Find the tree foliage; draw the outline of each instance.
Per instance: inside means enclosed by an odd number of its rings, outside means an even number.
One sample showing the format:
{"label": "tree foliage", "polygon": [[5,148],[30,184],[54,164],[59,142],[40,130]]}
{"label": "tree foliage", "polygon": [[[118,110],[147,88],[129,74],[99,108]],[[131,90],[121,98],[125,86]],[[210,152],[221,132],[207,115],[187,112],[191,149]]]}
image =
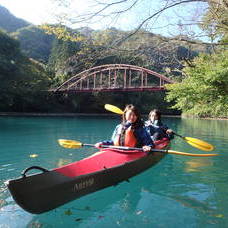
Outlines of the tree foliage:
{"label": "tree foliage", "polygon": [[168,101],[174,101],[177,103],[172,107],[183,111],[184,113],[189,114],[194,116],[205,117],[228,117],[228,50],[219,54],[215,54],[209,55],[202,54],[193,60],[194,67],[185,67],[184,70],[186,77],[182,82],[166,86],[169,91],[167,98]]}
{"label": "tree foliage", "polygon": [[19,29],[15,32],[11,34],[12,36],[20,42],[20,46],[23,53],[24,54],[28,57],[35,59],[42,62],[47,63],[51,52],[52,44],[54,37],[53,35],[49,35],[43,30],[36,26],[31,25],[26,27]]}
{"label": "tree foliage", "polygon": [[80,50],[81,42],[70,41],[68,40],[66,41],[55,38],[52,44],[52,47],[50,55],[48,61],[47,68],[49,72],[52,72],[53,76],[52,87],[54,87],[62,83],[67,79],[66,64],[66,63],[70,57],[74,55]]}
{"label": "tree foliage", "polygon": [[32,107],[34,108],[34,102],[37,98],[37,94],[41,92],[40,91],[48,89],[50,81],[42,65],[35,61],[30,60],[22,54],[19,48],[19,42],[11,38],[4,32],[0,31],[0,81],[1,79],[0,87],[0,91],[1,95],[0,100],[0,111],[22,111],[27,110]]}
{"label": "tree foliage", "polygon": [[[63,41],[63,45],[67,42],[70,44],[78,44],[78,50],[72,49],[76,51],[70,57],[68,54],[68,59],[59,57],[66,52],[58,50],[62,42],[58,41],[55,46],[56,51],[52,52],[51,59],[53,61],[61,62],[61,64],[56,64],[60,67],[56,76],[66,79],[86,69],[99,65],[117,63],[122,63],[142,66],[163,74],[169,77],[179,75],[181,75],[181,70],[183,66],[182,60],[190,60],[195,56],[197,56],[199,51],[207,52],[207,48],[203,48],[199,45],[184,45],[176,41],[169,41],[171,42],[164,41],[162,36],[157,35],[143,31],[139,32],[133,37],[132,37],[118,48],[115,48],[111,45],[118,36],[120,38],[125,36],[127,32],[115,29],[115,28],[99,31],[92,31],[86,34],[85,38],[82,42]],[[59,54],[52,54],[57,53]]]}
{"label": "tree foliage", "polygon": [[[216,52],[213,54],[202,54],[198,57],[195,58],[191,64],[183,69],[183,71],[186,76],[182,82],[166,86],[169,90],[167,98],[168,101],[175,101],[176,103],[173,107],[183,111],[186,114],[202,117],[228,117],[228,50],[222,45],[218,48],[213,50]],[[226,44],[228,36],[228,6],[226,1],[220,1],[214,0],[209,2],[209,7],[203,18],[201,26],[209,35],[212,40],[216,39],[222,44]]]}

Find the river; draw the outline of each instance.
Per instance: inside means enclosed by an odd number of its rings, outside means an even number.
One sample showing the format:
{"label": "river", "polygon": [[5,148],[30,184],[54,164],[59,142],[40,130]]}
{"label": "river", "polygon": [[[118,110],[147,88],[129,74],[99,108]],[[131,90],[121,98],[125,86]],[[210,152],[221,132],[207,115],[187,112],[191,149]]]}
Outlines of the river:
{"label": "river", "polygon": [[[93,143],[110,138],[115,125],[120,121],[119,117],[105,117],[93,116],[80,117],[0,117],[0,219],[0,228],[45,227],[95,227],[99,228],[106,227],[110,228],[115,227],[176,227],[228,227],[228,120],[211,120],[171,118],[164,118],[164,122],[171,128],[181,135],[199,138],[215,145],[215,152],[220,156],[203,158],[174,155],[168,155],[155,166],[144,172],[130,179],[130,183],[124,182],[114,187],[110,187],[75,200],[52,211],[38,215],[27,213],[16,204],[4,184],[6,180],[20,176],[21,171],[29,166],[38,165],[50,169],[84,158],[94,153],[96,149],[92,148],[70,149],[63,148],[58,145],[57,139],[61,138],[78,140],[84,143]],[[206,153],[194,148],[176,136],[172,143],[172,149],[183,152],[196,153]]]}

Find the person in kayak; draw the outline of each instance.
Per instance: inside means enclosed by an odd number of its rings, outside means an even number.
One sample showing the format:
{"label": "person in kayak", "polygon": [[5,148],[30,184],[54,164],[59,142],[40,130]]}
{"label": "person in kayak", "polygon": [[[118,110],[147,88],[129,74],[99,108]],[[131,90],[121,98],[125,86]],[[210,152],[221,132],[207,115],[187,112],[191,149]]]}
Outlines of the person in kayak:
{"label": "person in kayak", "polygon": [[98,149],[99,148],[103,145],[128,146],[126,147],[142,147],[145,152],[149,152],[154,146],[153,142],[150,137],[150,136],[144,127],[143,121],[141,119],[140,114],[136,107],[134,105],[130,104],[131,105],[127,105],[124,111],[122,118],[122,123],[116,126],[111,139],[110,141],[105,141],[96,143],[95,145]]}
{"label": "person in kayak", "polygon": [[145,126],[147,131],[150,135],[152,140],[154,141],[159,140],[163,138],[173,139],[174,135],[173,130],[168,128],[167,126],[162,123],[161,118],[161,112],[157,109],[153,109],[155,110],[151,110],[149,114],[148,119],[149,120],[145,121]]}

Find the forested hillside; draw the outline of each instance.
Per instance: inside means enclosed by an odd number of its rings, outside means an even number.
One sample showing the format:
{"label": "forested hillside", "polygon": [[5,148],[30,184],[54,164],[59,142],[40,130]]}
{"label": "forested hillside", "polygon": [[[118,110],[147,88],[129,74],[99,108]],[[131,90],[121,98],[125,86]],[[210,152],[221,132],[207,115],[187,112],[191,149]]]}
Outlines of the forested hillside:
{"label": "forested hillside", "polygon": [[119,63],[136,65],[144,67],[160,73],[172,78],[177,78],[178,81],[182,76],[181,70],[186,63],[187,63],[201,52],[205,53],[210,52],[210,47],[192,44],[182,43],[164,38],[164,37],[143,31],[139,31],[136,35],[117,48],[112,48],[112,44],[117,37],[122,38],[128,33],[114,28],[100,31],[89,30],[86,35],[82,34],[82,38],[78,41],[55,41],[49,62],[49,65],[54,72],[55,70],[55,83],[52,85],[56,86],[56,82],[60,83],[78,73],[91,67],[98,66],[98,65]]}
{"label": "forested hillside", "polygon": [[[141,107],[142,112],[146,113],[153,108],[158,108],[167,114],[176,114],[182,111],[200,116],[226,116],[227,86],[227,72],[222,68],[227,66],[226,61],[227,51],[220,57],[214,57],[214,62],[209,62],[211,54],[216,51],[220,52],[224,49],[203,44],[198,39],[184,42],[178,37],[168,38],[140,29],[134,36],[130,36],[131,32],[122,31],[115,28],[111,28],[104,30],[95,30],[85,27],[75,30],[62,26],[55,25],[35,26],[15,17],[4,7],[0,7],[0,28],[5,30],[0,32],[0,73],[1,83],[0,87],[1,97],[0,111],[31,112],[85,112],[89,113],[98,112],[105,112],[102,105],[109,103],[123,106],[128,103],[133,103]],[[165,92],[150,92],[140,93],[136,92],[122,93],[102,93],[98,92],[85,94],[57,94],[47,91],[51,88],[55,88],[75,74],[95,66],[114,63],[119,63],[136,65],[150,69],[171,78],[179,83],[175,86],[166,87],[170,90],[167,99]],[[213,68],[208,72],[200,69],[204,60],[210,65],[217,64],[217,71],[221,78],[213,77]],[[206,100],[204,93],[199,84],[205,82],[199,78],[207,77],[203,74],[211,75],[214,81],[210,79],[202,88],[211,88]],[[189,84],[198,81],[198,100],[193,96],[195,93],[188,94],[189,91],[197,91]],[[218,102],[213,103],[211,110],[204,108],[217,97],[222,97]],[[124,42],[120,43],[118,47],[113,44],[127,36],[130,37]],[[221,42],[226,42],[227,33],[222,30]],[[195,58],[203,53],[206,57],[201,60]],[[223,66],[218,62],[224,57]],[[198,73],[194,71],[199,64]],[[194,79],[190,80],[190,75],[194,75]],[[217,95],[211,96],[215,90]],[[219,85],[215,80],[221,81]],[[171,105],[175,109],[170,109]],[[216,110],[215,115],[212,110]]]}
{"label": "forested hillside", "polygon": [[42,90],[47,90],[50,85],[50,80],[48,76],[45,72],[44,67],[39,63],[35,61],[30,60],[25,56],[21,52],[19,46],[19,42],[11,38],[4,32],[0,31],[0,92],[1,93],[0,100],[0,111],[18,111],[39,110],[39,105],[43,102],[40,96]]}
{"label": "forested hillside", "polygon": [[36,26],[30,25],[31,26],[24,27],[19,29],[15,32],[11,34],[12,36],[20,42],[20,47],[23,53],[27,56],[31,58],[35,59],[44,63],[47,63],[50,55],[51,54],[52,44],[54,37],[55,36],[46,34],[43,30]]}
{"label": "forested hillside", "polygon": [[[151,93],[117,93],[69,94],[55,94],[46,92],[50,88],[55,88],[75,74],[94,66],[115,63],[122,63],[142,66],[164,74],[169,77],[181,77],[180,70],[183,66],[180,60],[187,59],[191,59],[199,53],[195,46],[184,46],[174,42],[170,44],[157,35],[143,31],[139,32],[134,38],[132,38],[118,49],[106,48],[113,42],[115,38],[125,36],[126,32],[112,28],[102,31],[97,31],[86,27],[76,30],[64,27],[65,31],[78,34],[81,39],[72,40],[54,35],[46,34],[47,31],[42,28],[25,23],[15,29],[11,29],[12,32],[8,34],[1,32],[2,45],[1,54],[1,65],[0,72],[3,82],[1,87],[2,95],[1,111],[48,112],[104,112],[103,107],[103,103],[109,103],[118,104],[123,106],[127,103],[133,103],[136,105],[140,105],[143,112],[147,112],[152,108],[160,108],[163,112],[171,114],[177,112],[168,109],[168,103],[164,101],[165,94],[163,92]],[[10,52],[4,52],[5,44],[9,43]],[[5,20],[10,16],[14,17],[5,9],[8,13]],[[142,100],[144,101],[144,105],[142,106]],[[85,106],[85,99],[87,103]]]}

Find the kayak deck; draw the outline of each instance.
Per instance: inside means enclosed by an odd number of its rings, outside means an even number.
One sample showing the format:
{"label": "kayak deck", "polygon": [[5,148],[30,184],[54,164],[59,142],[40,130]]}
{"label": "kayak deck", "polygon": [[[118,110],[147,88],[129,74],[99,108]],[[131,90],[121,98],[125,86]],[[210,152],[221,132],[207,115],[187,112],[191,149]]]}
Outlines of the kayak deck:
{"label": "kayak deck", "polygon": [[[127,151],[106,149],[102,149],[101,151],[89,157],[84,159],[67,165],[59,168],[54,169],[54,172],[55,171],[64,175],[64,176],[71,177],[75,177],[83,175],[100,171],[104,169],[108,169],[140,158],[147,155],[145,152],[132,150],[134,151]],[[156,142],[156,144],[155,148],[157,149],[161,149],[165,147],[170,143],[167,139],[163,139]]]}

